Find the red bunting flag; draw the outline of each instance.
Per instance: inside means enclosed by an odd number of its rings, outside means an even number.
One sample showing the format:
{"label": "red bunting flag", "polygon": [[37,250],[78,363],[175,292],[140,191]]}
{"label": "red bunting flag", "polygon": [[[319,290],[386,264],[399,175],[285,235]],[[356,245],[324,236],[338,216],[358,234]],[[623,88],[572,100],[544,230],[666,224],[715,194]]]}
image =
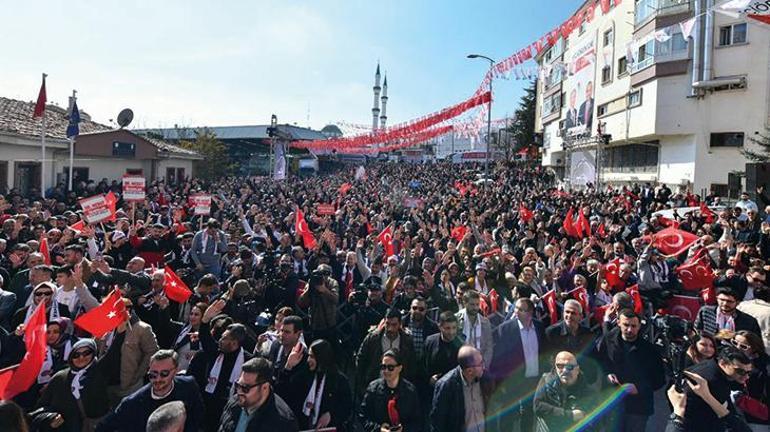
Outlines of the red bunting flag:
{"label": "red bunting flag", "polygon": [[546,307],[549,313],[550,319],[550,324],[554,324],[559,321],[558,316],[558,312],[556,298],[556,292],[552,289],[543,295],[542,300]]}
{"label": "red bunting flag", "polygon": [[49,266],[53,265],[52,264],[50,254],[48,241],[45,232],[41,237],[40,241],[39,252],[43,255],[44,259],[44,263]]}
{"label": "red bunting flag", "polygon": [[697,235],[673,227],[669,227],[660,231],[652,236],[652,240],[653,246],[657,248],[664,255],[670,257],[679,255],[687,250],[693,243],[699,239]]}
{"label": "red bunting flag", "polygon": [[164,268],[164,290],[166,295],[169,299],[179,303],[185,303],[192,294],[192,292],[176,273],[170,267],[166,266]]}
{"label": "red bunting flag", "polygon": [[316,241],[311,230],[309,228],[303,212],[297,207],[295,221],[295,229],[296,233],[302,237],[305,248],[312,249],[316,247]]}
{"label": "red bunting flag", "polygon": [[378,239],[381,243],[386,253],[386,258],[395,255],[395,253],[392,236],[392,227],[388,226],[378,235]]}
{"label": "red bunting flag", "polygon": [[519,216],[521,220],[525,223],[528,223],[534,216],[533,212],[526,207],[523,203],[520,203],[519,210]]}
{"label": "red bunting flag", "polygon": [[45,105],[47,101],[47,97],[45,79],[46,75],[44,73],[43,79],[35,107],[34,106],[33,118],[42,117],[45,111]]}
{"label": "red bunting flag", "polygon": [[625,291],[630,294],[633,300],[634,308],[634,312],[637,314],[641,314],[643,310],[643,304],[641,296],[637,285],[632,285],[634,286],[628,287]]}
{"label": "red bunting flag", "polygon": [[42,368],[46,355],[46,329],[47,317],[45,307],[45,303],[41,302],[29,320],[24,330],[24,339],[26,352],[19,366],[15,370],[9,380],[2,394],[2,399],[6,400],[10,400],[15,396],[28,390],[35,382]]}
{"label": "red bunting flag", "polygon": [[119,290],[114,290],[110,295],[105,298],[101,305],[82,315],[75,320],[73,324],[90,333],[96,338],[100,338],[117,327],[129,318],[123,299]]}

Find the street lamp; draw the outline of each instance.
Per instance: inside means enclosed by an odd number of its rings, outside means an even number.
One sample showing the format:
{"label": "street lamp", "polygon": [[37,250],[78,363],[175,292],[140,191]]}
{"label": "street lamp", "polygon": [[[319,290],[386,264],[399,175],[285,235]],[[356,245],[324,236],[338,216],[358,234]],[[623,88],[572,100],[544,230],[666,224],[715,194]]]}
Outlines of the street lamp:
{"label": "street lamp", "polygon": [[486,143],[485,168],[485,188],[488,188],[489,172],[489,157],[490,151],[491,129],[492,89],[492,72],[495,62],[492,58],[483,55],[475,54],[469,54],[466,58],[472,59],[481,58],[490,62],[489,77],[489,87],[490,97],[488,110]]}

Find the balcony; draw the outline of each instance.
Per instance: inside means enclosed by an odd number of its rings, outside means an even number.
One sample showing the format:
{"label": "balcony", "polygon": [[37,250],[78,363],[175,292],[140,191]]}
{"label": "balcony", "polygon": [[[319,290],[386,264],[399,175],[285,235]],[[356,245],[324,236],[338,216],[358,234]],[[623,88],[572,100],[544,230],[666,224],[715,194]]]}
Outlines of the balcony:
{"label": "balcony", "polygon": [[689,59],[689,53],[688,46],[681,32],[677,32],[672,34],[671,38],[663,42],[657,41],[651,37],[636,48],[636,62],[630,65],[629,68],[632,74],[647,68],[653,64],[671,62]]}
{"label": "balcony", "polygon": [[635,26],[638,27],[655,17],[661,15],[670,15],[689,11],[691,7],[691,0],[639,0],[636,5],[635,16]]}

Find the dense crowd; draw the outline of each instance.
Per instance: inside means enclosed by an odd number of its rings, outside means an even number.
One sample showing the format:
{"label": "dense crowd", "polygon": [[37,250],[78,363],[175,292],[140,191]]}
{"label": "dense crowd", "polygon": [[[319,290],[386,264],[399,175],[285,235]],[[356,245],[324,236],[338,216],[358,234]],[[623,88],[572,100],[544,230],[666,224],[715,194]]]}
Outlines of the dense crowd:
{"label": "dense crowd", "polygon": [[[597,430],[644,431],[652,415],[670,415],[667,431],[768,430],[770,327],[770,290],[765,280],[770,267],[770,206],[761,211],[746,193],[729,207],[716,196],[702,197],[661,185],[569,189],[559,184],[554,173],[537,167],[498,164],[487,179],[475,165],[371,163],[363,170],[345,169],[330,175],[274,181],[267,178],[226,178],[212,184],[193,179],[176,184],[148,183],[146,202],[124,203],[119,182],[80,182],[71,193],[61,186],[48,190],[45,199],[9,191],[0,202],[0,369],[25,362],[25,328],[39,306],[45,304],[47,349],[42,368],[31,387],[0,404],[0,429],[7,431],[288,431],[334,428],[338,431],[560,431],[575,427]],[[97,339],[73,321],[96,308],[118,288],[129,319]],[[119,198],[113,220],[86,225],[77,199],[111,192]],[[674,318],[667,303],[674,294],[694,298],[702,305],[689,320]],[[675,254],[665,253],[663,230],[695,234],[699,238]],[[172,270],[193,292],[184,303],[170,299],[168,281]],[[211,214],[195,215],[189,198],[200,191],[212,194]],[[701,286],[684,286],[680,267],[702,263]],[[320,215],[317,204],[333,204],[334,214]],[[666,391],[669,407],[654,399]],[[770,205],[761,188],[756,199]]]}

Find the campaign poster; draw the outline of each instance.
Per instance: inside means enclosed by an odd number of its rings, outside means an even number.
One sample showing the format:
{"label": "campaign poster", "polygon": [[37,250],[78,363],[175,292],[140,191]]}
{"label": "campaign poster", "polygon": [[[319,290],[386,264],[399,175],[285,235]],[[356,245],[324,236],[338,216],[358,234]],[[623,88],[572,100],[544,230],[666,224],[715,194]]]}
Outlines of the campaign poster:
{"label": "campaign poster", "polygon": [[145,200],[145,178],[138,176],[129,176],[127,175],[122,178],[123,199],[130,202],[143,201]]}
{"label": "campaign poster", "polygon": [[211,211],[211,199],[212,199],[210,194],[195,194],[190,197],[193,204],[194,210],[194,215],[209,215]]}
{"label": "campaign poster", "polygon": [[86,221],[90,224],[98,223],[109,219],[112,215],[104,195],[97,195],[79,200],[79,203],[83,210]]}
{"label": "campaign poster", "polygon": [[567,114],[565,124],[567,132],[567,137],[574,137],[592,134],[594,106],[594,87],[596,54],[593,34],[588,35],[582,40],[577,42],[574,49],[570,49],[567,57],[568,77],[566,81],[567,87],[566,98],[567,96],[566,106]]}

